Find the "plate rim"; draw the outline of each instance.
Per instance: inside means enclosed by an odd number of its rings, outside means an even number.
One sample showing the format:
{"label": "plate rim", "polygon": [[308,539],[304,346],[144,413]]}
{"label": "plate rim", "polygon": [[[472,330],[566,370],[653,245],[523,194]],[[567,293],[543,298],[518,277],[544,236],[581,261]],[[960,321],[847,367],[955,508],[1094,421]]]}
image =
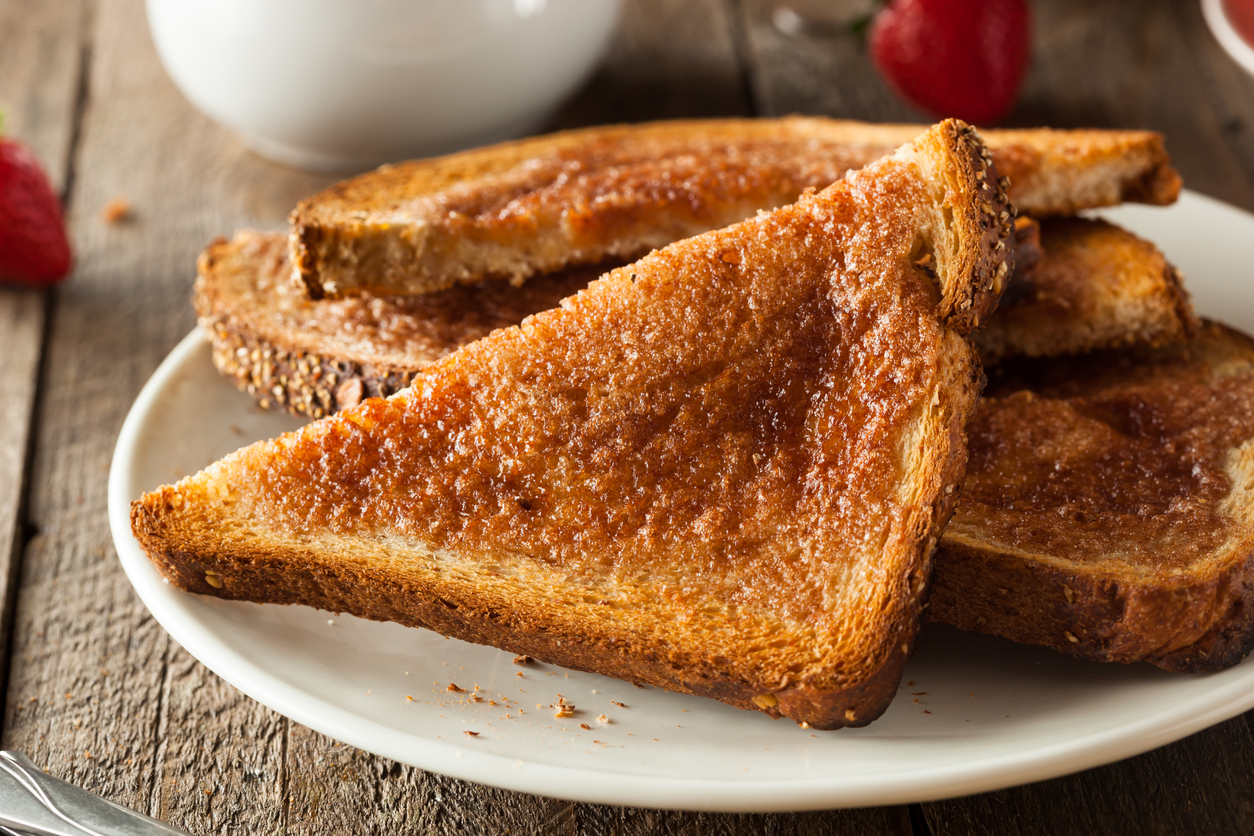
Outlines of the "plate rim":
{"label": "plate rim", "polygon": [[[112,537],[123,568],[144,605],[173,639],[215,674],[256,701],[319,732],[363,750],[439,774],[510,790],[581,802],[717,812],[777,812],[911,804],[986,792],[1075,773],[1155,749],[1254,708],[1254,664],[1248,660],[1226,671],[1196,675],[1217,681],[1205,695],[1167,706],[1132,723],[1030,749],[1030,758],[1014,751],[972,760],[943,771],[932,766],[911,772],[909,764],[890,775],[873,773],[863,776],[718,779],[657,777],[528,761],[508,755],[476,751],[444,741],[406,736],[390,746],[388,734],[370,736],[371,719],[297,689],[237,652],[214,633],[182,611],[130,531],[131,465],[156,402],[184,364],[209,345],[209,336],[197,327],[175,346],[144,385],[126,417],[114,449],[108,481],[108,516]],[[1214,209],[1237,212],[1254,225],[1254,215],[1224,202],[1185,190],[1181,203],[1200,201]]]}

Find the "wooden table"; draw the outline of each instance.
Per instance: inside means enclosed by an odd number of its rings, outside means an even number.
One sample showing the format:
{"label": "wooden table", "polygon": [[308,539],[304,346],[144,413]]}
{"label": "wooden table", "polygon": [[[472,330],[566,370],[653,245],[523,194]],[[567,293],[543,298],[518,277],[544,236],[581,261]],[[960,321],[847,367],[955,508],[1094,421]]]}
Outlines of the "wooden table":
{"label": "wooden table", "polygon": [[[265,163],[193,109],[163,74],[147,32],[141,0],[0,0],[0,99],[7,111],[7,129],[34,145],[65,197],[78,258],[73,278],[52,292],[0,289],[0,670],[7,684],[1,744],[25,752],[53,774],[196,833],[781,833],[1254,833],[1254,715],[1242,716],[1146,755],[1068,777],[968,798],[901,807],[780,815],[714,815],[577,804],[487,788],[406,767],[336,743],[265,708],[218,679],[172,642],[137,599],[117,562],[106,521],[106,479],[118,429],[143,382],[194,322],[189,297],[196,253],[212,237],[242,227],[281,228],[294,201],[330,180]],[[1254,210],[1254,84],[1217,48],[1191,0],[1037,0],[1032,74],[1009,124],[1149,128],[1162,131],[1189,187]],[[864,44],[846,28],[836,0],[832,23],[792,37],[772,23],[772,0],[629,0],[621,29],[597,77],[558,115],[553,127],[683,116],[812,113],[870,120],[924,120],[895,97],[871,70]],[[100,210],[119,195],[134,207],[131,220],[106,224]]]}

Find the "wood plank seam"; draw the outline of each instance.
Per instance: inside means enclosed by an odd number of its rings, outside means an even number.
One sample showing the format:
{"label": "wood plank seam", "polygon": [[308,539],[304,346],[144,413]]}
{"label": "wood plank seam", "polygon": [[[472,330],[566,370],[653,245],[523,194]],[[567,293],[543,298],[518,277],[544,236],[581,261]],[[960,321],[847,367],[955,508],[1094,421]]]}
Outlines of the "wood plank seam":
{"label": "wood plank seam", "polygon": [[168,693],[171,686],[169,681],[170,669],[170,639],[167,634],[163,643],[159,680],[162,684],[157,690],[158,705],[153,714],[152,726],[149,740],[159,742],[152,750],[148,796],[148,815],[163,820],[161,813],[161,768],[168,745],[168,736],[161,735],[161,729],[169,704]]}
{"label": "wood plank seam", "polygon": [[290,822],[292,797],[290,787],[290,781],[288,757],[291,726],[291,720],[284,715],[281,722],[280,766],[279,771],[281,810],[280,819],[282,836],[288,836]]}
{"label": "wood plank seam", "polygon": [[[7,694],[9,666],[12,651],[18,582],[23,556],[31,540],[40,532],[29,516],[30,479],[34,456],[36,435],[32,430],[35,418],[41,407],[41,388],[39,384],[45,373],[44,365],[50,330],[51,291],[45,290],[39,293],[43,319],[39,326],[40,332],[38,353],[34,375],[35,389],[19,430],[23,437],[18,441],[23,451],[20,466],[9,553],[1,557],[0,574],[0,694]],[[3,733],[3,715],[0,713],[0,733]]]}
{"label": "wood plank seam", "polygon": [[[38,438],[33,430],[35,418],[42,412],[44,383],[48,372],[46,365],[56,298],[54,290],[49,288],[38,292],[40,315],[34,394],[19,431],[25,436],[20,442],[23,451],[14,516],[14,526],[9,553],[0,557],[4,561],[0,566],[0,694],[7,694],[17,603],[17,588],[24,556],[31,541],[40,531],[29,515],[32,472]],[[86,2],[87,11],[78,32],[79,43],[77,80],[71,112],[69,137],[60,168],[65,172],[59,193],[64,218],[69,216],[90,72],[90,21],[94,19],[94,0]],[[0,734],[4,731],[4,718],[0,713]]]}

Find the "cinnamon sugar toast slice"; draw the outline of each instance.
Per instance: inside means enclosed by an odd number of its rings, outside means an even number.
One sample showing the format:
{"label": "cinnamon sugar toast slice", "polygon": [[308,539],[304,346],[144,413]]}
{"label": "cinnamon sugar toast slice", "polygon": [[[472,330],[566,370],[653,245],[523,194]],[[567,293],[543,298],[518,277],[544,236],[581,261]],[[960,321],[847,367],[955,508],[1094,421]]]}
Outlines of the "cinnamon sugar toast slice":
{"label": "cinnamon sugar toast slice", "polygon": [[1016,270],[995,315],[972,336],[986,365],[1014,356],[1053,356],[1134,344],[1158,345],[1189,338],[1197,330],[1197,319],[1178,272],[1154,245],[1113,224],[1102,220],[1074,218],[1047,218],[1040,223],[1040,247],[1044,254],[1030,270]]}
{"label": "cinnamon sugar toast slice", "polygon": [[1209,322],[1194,340],[1163,346],[1103,351],[1071,358],[1005,363],[996,369],[969,430],[970,457],[963,494],[938,550],[928,618],[1101,661],[1147,661],[1172,671],[1215,671],[1237,663],[1254,644],[1254,339]]}
{"label": "cinnamon sugar toast slice", "polygon": [[[238,451],[193,476],[145,495],[132,505],[132,531],[161,572],[181,589],[226,598],[302,604],[418,626],[555,663],[709,697],[826,729],[867,724],[889,704],[915,639],[935,542],[951,510],[965,461],[963,430],[983,380],[975,353],[963,336],[993,307],[1007,271],[1012,227],[990,158],[972,129],[948,120],[875,165],[799,202],[732,227],[681,241],[597,280],[560,306],[471,344],[425,369],[407,389]],[[917,266],[929,254],[935,271]]]}
{"label": "cinnamon sugar toast slice", "polygon": [[[242,231],[233,240],[212,242],[200,258],[195,300],[201,326],[212,336],[215,366],[266,407],[319,418],[372,396],[387,396],[408,385],[421,369],[494,329],[518,324],[524,317],[557,306],[561,299],[582,289],[601,267],[574,268],[533,278],[521,286],[491,281],[413,297],[364,297],[312,301],[286,280],[290,269],[283,235]],[[1176,272],[1155,247],[1123,230],[1100,221],[1047,219],[1040,225],[1049,249],[1042,253],[1035,223],[1020,217],[1015,267],[998,308],[972,336],[985,365],[1011,355],[1065,353],[1136,342],[1160,343],[1185,337],[1195,329],[1196,320]]]}
{"label": "cinnamon sugar toast slice", "polygon": [[[301,202],[290,216],[295,274],[312,299],[360,294],[413,295],[489,278],[519,281],[571,265],[632,258],[683,238],[740,221],[758,211],[791,203],[807,188],[822,188],[918,136],[923,126],[869,124],[808,117],[685,121],[584,129],[502,144],[438,158],[394,165],[342,182]],[[1040,217],[1133,201],[1164,204],[1175,201],[1181,184],[1158,134],[1139,131],[1064,130],[991,130],[983,134],[1002,174],[1009,176],[1011,199],[1024,214]]]}

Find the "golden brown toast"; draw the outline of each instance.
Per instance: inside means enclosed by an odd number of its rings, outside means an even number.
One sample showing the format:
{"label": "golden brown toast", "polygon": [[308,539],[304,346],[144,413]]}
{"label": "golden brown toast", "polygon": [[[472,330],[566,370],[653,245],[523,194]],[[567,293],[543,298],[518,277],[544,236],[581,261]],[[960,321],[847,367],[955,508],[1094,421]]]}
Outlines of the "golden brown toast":
{"label": "golden brown toast", "polygon": [[1019,361],[997,367],[969,430],[970,458],[962,497],[937,552],[933,590],[927,614],[931,619],[1103,661],[1147,661],[1176,672],[1215,670],[1237,663],[1254,642],[1254,339],[1209,322],[1195,339],[1162,347],[1110,350],[1066,359]]}
{"label": "golden brown toast", "polygon": [[[163,574],[179,588],[220,597],[308,605],[422,627],[556,663],[701,695],[823,728],[865,725],[886,709],[914,642],[934,544],[952,508],[965,460],[964,425],[976,402],[983,374],[965,334],[996,304],[1013,231],[989,156],[972,129],[948,120],[871,167],[790,206],[674,244],[598,280],[560,306],[493,333],[426,368],[408,389],[236,452],[192,477],[147,494],[132,505],[133,532]],[[917,266],[927,254],[935,271]]]}
{"label": "golden brown toast", "polygon": [[1050,218],[1040,223],[1040,245],[1045,255],[1029,270],[1017,270],[994,316],[973,337],[985,365],[1010,356],[1051,356],[1137,343],[1160,344],[1190,337],[1196,330],[1197,320],[1178,273],[1154,245],[1104,220]]}
{"label": "golden brown toast", "polygon": [[[883,156],[920,133],[923,126],[869,124],[816,118],[685,121],[593,128],[512,142],[443,157],[394,165],[342,182],[301,202],[290,216],[296,275],[313,299],[366,293],[412,295],[495,277],[518,281],[572,265],[631,258],[683,238],[740,221],[758,211],[791,203],[807,188],[821,188]],[[1174,202],[1181,186],[1158,133],[1066,130],[991,130],[983,134],[1003,175],[1010,175],[1011,198],[1023,214],[1039,217],[1134,201],[1162,204]]]}
{"label": "golden brown toast", "polygon": [[[518,288],[504,282],[486,282],[413,297],[371,297],[311,301],[285,280],[290,267],[282,235],[245,232],[210,245],[200,259],[195,301],[201,325],[212,337],[214,364],[264,406],[318,418],[371,396],[387,396],[408,385],[419,370],[494,329],[518,324],[524,317],[551,308],[586,285],[600,268],[576,268],[534,278]],[[1097,221],[1048,219],[1042,223],[1050,252],[1042,255],[1037,224],[1020,217],[1015,269],[998,308],[972,336],[985,365],[1007,355],[1064,353],[1139,341],[1158,343],[1190,334],[1197,323],[1175,272],[1156,249],[1122,229]]]}

